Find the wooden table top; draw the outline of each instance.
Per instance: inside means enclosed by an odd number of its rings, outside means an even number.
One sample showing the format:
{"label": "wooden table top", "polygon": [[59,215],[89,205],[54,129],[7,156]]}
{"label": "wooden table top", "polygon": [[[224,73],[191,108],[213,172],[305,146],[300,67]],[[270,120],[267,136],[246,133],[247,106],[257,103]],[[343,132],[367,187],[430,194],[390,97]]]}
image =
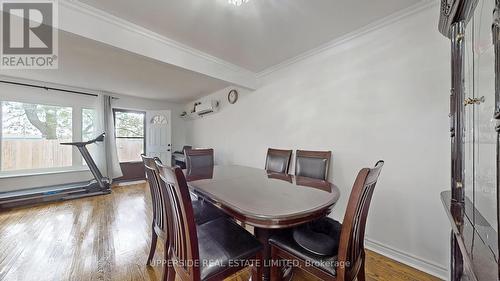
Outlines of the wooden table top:
{"label": "wooden table top", "polygon": [[266,172],[265,170],[241,166],[215,166],[212,170],[199,171],[195,174],[187,175],[188,184],[192,190],[213,203],[233,217],[255,227],[268,228],[284,228],[300,224],[328,215],[340,196],[338,188],[332,183],[320,180]]}

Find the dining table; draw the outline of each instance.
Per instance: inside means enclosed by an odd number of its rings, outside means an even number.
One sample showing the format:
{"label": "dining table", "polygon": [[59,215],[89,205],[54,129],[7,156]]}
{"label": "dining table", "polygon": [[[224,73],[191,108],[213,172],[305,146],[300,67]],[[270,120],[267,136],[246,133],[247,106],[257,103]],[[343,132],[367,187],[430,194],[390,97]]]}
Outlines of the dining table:
{"label": "dining table", "polygon": [[330,214],[340,195],[338,187],[328,181],[271,172],[261,169],[235,165],[216,165],[190,172],[186,177],[190,191],[202,199],[210,202],[233,218],[247,225],[253,226],[256,238],[261,242],[263,249],[259,257],[261,264],[252,271],[252,280],[270,280],[271,250],[268,240],[275,232],[310,222]]}

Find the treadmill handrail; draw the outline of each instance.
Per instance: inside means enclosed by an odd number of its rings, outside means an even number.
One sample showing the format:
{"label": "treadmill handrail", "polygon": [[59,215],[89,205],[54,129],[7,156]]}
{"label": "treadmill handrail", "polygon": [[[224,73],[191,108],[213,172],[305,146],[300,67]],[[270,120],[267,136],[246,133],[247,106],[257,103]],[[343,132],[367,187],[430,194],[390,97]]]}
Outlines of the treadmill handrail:
{"label": "treadmill handrail", "polygon": [[98,142],[103,142],[106,134],[104,133],[102,133],[94,139],[84,142],[77,142],[59,143],[62,145],[67,145],[80,146],[84,146]]}
{"label": "treadmill handrail", "polygon": [[94,178],[98,184],[101,189],[109,189],[109,179],[103,177],[102,174],[96,164],[88,150],[86,146],[96,142],[100,142],[104,141],[105,133],[103,133],[91,141],[84,142],[62,143],[60,145],[71,145],[77,147],[92,174],[93,174]]}

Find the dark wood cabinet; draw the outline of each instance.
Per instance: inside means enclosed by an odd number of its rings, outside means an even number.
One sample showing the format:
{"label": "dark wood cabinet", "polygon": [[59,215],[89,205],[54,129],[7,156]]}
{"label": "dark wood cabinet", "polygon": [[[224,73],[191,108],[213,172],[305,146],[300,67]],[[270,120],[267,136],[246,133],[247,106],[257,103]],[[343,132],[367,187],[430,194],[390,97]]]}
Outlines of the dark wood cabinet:
{"label": "dark wood cabinet", "polygon": [[451,280],[499,280],[498,248],[499,200],[500,167],[499,162],[500,101],[499,80],[499,47],[498,41],[500,30],[498,12],[500,0],[441,0],[440,32],[451,40],[451,73],[450,118],[451,150],[451,190],[442,193],[441,197],[452,227],[450,242],[451,256]]}

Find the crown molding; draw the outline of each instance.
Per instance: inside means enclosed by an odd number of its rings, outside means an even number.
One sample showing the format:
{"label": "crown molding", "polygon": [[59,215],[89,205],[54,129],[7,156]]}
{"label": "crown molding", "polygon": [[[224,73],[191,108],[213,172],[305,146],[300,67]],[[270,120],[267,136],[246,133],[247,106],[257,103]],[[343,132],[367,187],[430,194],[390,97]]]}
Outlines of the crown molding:
{"label": "crown molding", "polygon": [[[86,4],[76,0],[59,0],[61,10],[67,9],[108,24],[160,44],[164,47],[194,58],[198,61],[201,60],[204,65],[199,67],[192,65],[187,66],[180,63],[167,61],[131,50],[131,52],[193,71],[243,87],[254,90],[258,88],[260,84],[260,79],[278,71],[351,41],[401,20],[407,17],[427,9],[438,5],[440,1],[434,0],[422,0],[416,4],[407,8],[376,21],[366,26],[317,47],[285,61],[270,67],[258,73],[253,72],[224,60],[201,51],[176,41],[145,28]],[[98,41],[103,41],[69,30],[65,30]],[[111,44],[104,42],[105,43],[120,48],[117,44]]]}
{"label": "crown molding", "polygon": [[60,5],[86,14],[100,19],[128,30],[161,42],[166,45],[189,53],[225,67],[230,70],[241,72],[253,73],[253,72],[231,63],[191,47],[154,32],[150,30],[130,22],[84,3],[76,0],[59,0]]}
{"label": "crown molding", "polygon": [[[77,23],[71,23],[63,22],[63,12],[72,12],[72,15],[79,15],[80,19],[84,17],[95,20],[100,23],[105,23],[120,30],[129,32],[144,39],[153,41],[160,44],[164,48],[180,53],[184,56],[188,56],[204,64],[198,71],[195,66],[188,66],[169,61],[159,60],[167,63],[212,77],[248,88],[255,89],[257,84],[255,73],[224,60],[178,42],[145,28],[91,6],[75,0],[59,0],[61,14],[59,26],[60,29],[66,31],[120,48],[158,60],[158,59],[124,47],[106,42],[88,36],[88,32],[82,34],[73,28]],[[68,16],[65,20],[78,20]],[[111,34],[115,37],[123,34]],[[184,62],[186,60],[179,60]]]}
{"label": "crown molding", "polygon": [[370,33],[383,28],[389,25],[393,24],[410,16],[438,5],[440,1],[432,0],[421,0],[419,3],[404,9],[378,20],[363,27],[333,40],[285,61],[270,67],[256,74],[258,80],[280,70],[284,69],[298,63],[332,49]]}

